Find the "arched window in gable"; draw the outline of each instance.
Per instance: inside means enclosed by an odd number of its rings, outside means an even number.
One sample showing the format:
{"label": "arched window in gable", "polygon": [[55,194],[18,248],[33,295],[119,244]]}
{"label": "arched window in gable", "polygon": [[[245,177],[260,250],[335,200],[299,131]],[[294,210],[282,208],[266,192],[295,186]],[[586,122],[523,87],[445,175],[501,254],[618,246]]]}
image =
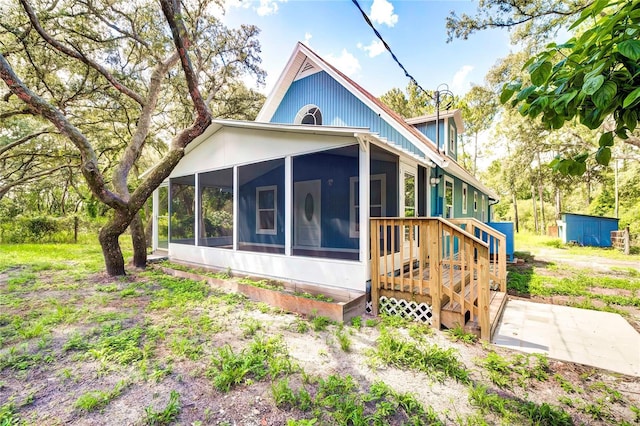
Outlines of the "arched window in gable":
{"label": "arched window in gable", "polygon": [[296,115],[294,123],[296,124],[309,125],[322,125],[322,114],[318,106],[312,104],[308,104],[301,108]]}

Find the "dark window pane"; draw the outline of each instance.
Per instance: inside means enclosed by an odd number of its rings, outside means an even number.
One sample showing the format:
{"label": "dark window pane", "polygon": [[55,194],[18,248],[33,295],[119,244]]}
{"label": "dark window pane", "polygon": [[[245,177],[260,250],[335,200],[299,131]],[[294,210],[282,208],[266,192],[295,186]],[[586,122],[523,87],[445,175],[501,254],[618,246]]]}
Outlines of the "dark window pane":
{"label": "dark window pane", "polygon": [[260,229],[266,230],[273,229],[274,229],[274,211],[262,211],[259,213],[260,221]]}

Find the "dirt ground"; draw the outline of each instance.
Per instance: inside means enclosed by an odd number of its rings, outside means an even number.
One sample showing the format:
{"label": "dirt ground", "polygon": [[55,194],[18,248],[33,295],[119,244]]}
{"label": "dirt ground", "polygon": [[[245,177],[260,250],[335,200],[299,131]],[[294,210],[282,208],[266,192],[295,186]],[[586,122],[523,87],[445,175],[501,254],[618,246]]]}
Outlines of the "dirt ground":
{"label": "dirt ground", "polygon": [[[180,409],[174,423],[184,425],[284,425],[288,422],[312,417],[310,413],[276,406],[270,379],[243,381],[226,393],[215,389],[207,372],[217,351],[226,344],[239,354],[253,339],[280,336],[292,363],[301,368],[288,378],[293,386],[334,375],[341,377],[351,376],[363,392],[380,380],[398,392],[411,393],[424,407],[432,407],[443,424],[515,424],[523,422],[521,417],[511,418],[479,408],[469,398],[470,386],[448,378],[440,382],[429,373],[372,362],[371,353],[378,344],[381,333],[379,321],[365,317],[361,328],[333,324],[323,331],[315,331],[311,322],[289,313],[280,312],[241,298],[226,297],[212,290],[204,299],[182,305],[177,302],[164,304],[160,296],[166,290],[156,279],[133,274],[126,279],[115,280],[100,274],[70,279],[68,271],[36,271],[23,284],[17,285],[11,281],[25,272],[21,267],[0,273],[0,408],[0,424],[4,418],[28,424],[53,425],[131,425],[154,424],[147,413],[161,411],[168,403],[172,391],[179,392]],[[542,381],[529,379],[523,384],[511,383],[503,387],[494,384],[482,362],[492,351],[505,358],[513,357],[513,352],[482,343],[468,344],[453,340],[445,331],[436,331],[424,335],[429,344],[452,349],[469,373],[474,386],[483,385],[503,399],[553,405],[569,413],[574,424],[630,424],[640,422],[640,380],[550,359],[548,378]],[[123,364],[106,361],[96,355],[99,328],[118,323],[125,329],[140,327],[157,337],[141,348],[145,354],[141,360]],[[70,316],[46,328],[42,335],[29,338],[11,333],[11,327],[30,325],[52,309]],[[101,408],[91,411],[78,408],[77,401],[81,395],[95,391],[109,392],[120,382],[125,383],[124,390]],[[78,335],[86,337],[86,348],[74,350],[64,349],[71,339]],[[185,337],[198,351],[194,357],[174,343]],[[348,352],[340,346],[338,333],[347,333],[351,344]],[[407,326],[393,328],[393,334],[409,338]],[[324,421],[316,424],[340,424],[323,417]],[[252,324],[255,329],[248,333],[246,324]],[[300,323],[308,324],[301,333]],[[568,392],[566,382],[574,389]]]}

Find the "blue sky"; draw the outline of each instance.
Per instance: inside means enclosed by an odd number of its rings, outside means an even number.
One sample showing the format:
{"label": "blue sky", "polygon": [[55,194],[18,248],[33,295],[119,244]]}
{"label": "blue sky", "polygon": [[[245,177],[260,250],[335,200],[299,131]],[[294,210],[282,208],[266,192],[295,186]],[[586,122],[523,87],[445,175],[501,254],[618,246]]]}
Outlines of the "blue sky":
{"label": "blue sky", "polygon": [[[260,91],[269,93],[298,41],[305,42],[321,56],[343,71],[375,96],[379,96],[394,87],[406,88],[408,80],[387,51],[383,48],[355,5],[349,0],[228,0],[224,19],[227,25],[253,24],[261,29],[262,65],[268,74],[266,87]],[[494,65],[497,59],[506,56],[510,49],[508,31],[487,31],[472,35],[469,40],[457,40],[446,44],[445,18],[451,11],[473,13],[477,3],[469,1],[389,0],[361,0],[360,4],[401,62],[425,90],[432,89],[445,82],[456,95],[464,95],[472,83],[481,84],[487,71]]]}

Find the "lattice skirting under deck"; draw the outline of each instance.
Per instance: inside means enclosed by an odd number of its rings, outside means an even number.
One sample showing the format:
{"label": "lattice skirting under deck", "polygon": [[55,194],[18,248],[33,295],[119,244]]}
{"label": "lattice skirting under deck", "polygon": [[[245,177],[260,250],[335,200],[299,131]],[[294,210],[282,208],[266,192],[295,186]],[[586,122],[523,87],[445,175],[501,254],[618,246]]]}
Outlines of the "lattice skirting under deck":
{"label": "lattice skirting under deck", "polygon": [[432,307],[425,303],[420,303],[413,301],[408,301],[404,299],[388,298],[385,296],[381,296],[379,303],[379,312],[389,315],[395,315],[415,321],[425,322],[432,325]]}

